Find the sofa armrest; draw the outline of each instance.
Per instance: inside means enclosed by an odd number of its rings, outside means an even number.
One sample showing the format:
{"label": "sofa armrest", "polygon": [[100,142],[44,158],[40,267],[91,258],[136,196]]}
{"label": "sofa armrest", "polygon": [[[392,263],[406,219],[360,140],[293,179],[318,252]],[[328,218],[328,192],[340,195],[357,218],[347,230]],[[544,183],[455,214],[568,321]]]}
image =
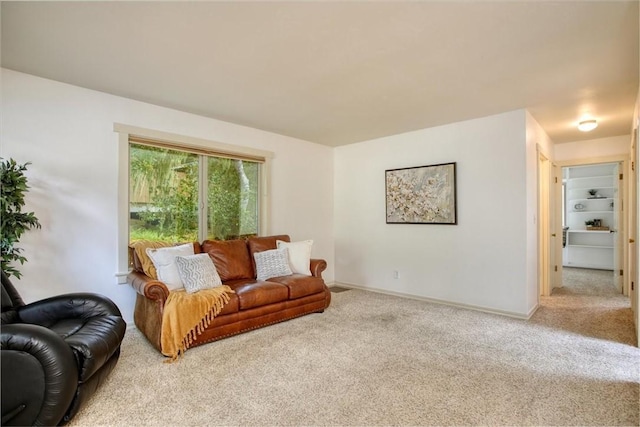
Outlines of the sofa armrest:
{"label": "sofa armrest", "polygon": [[311,259],[310,266],[310,270],[313,276],[315,277],[322,278],[322,272],[327,268],[327,264],[325,260],[321,259]]}
{"label": "sofa armrest", "polygon": [[72,350],[58,334],[42,326],[26,324],[4,324],[2,328],[1,338],[2,386],[2,425],[56,425],[61,422],[75,396],[78,384],[78,367]]}
{"label": "sofa armrest", "polygon": [[166,285],[162,282],[151,278],[143,273],[133,271],[127,275],[127,282],[135,289],[137,293],[146,297],[152,300],[156,300],[161,302],[162,307],[169,295],[169,291]]}

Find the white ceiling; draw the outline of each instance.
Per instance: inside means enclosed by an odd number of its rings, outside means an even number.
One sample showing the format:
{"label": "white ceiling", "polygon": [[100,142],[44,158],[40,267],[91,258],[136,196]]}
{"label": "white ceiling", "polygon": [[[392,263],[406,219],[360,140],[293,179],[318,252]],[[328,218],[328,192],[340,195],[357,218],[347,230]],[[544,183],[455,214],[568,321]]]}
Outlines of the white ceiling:
{"label": "white ceiling", "polygon": [[[527,107],[555,143],[629,134],[639,79],[639,14],[637,1],[593,1],[321,2],[1,2],[1,42],[3,67],[63,82],[323,144],[336,146]],[[574,126],[584,114],[596,117],[601,125],[591,133],[578,132]]]}

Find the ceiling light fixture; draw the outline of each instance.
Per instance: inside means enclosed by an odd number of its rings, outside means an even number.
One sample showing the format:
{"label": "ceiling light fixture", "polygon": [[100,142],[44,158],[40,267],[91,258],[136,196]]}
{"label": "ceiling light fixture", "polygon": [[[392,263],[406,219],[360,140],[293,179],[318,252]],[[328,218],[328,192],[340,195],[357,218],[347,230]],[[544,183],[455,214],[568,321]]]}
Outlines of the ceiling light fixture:
{"label": "ceiling light fixture", "polygon": [[591,130],[595,129],[598,125],[597,121],[595,119],[591,119],[589,120],[584,120],[580,122],[579,121],[578,128],[579,130],[585,132],[591,131]]}

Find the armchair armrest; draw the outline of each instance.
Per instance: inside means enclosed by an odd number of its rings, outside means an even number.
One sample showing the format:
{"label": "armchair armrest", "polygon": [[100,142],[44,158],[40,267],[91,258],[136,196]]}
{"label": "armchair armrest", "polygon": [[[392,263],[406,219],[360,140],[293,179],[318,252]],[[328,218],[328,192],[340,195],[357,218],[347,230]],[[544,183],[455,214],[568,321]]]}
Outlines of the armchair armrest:
{"label": "armchair armrest", "polygon": [[168,297],[169,291],[167,287],[163,282],[153,279],[142,273],[133,270],[127,277],[128,283],[135,289],[137,293],[146,297],[152,300],[156,300],[160,302],[162,307]]}
{"label": "armchair armrest", "polygon": [[28,323],[49,326],[61,319],[74,317],[84,319],[89,319],[94,317],[115,316],[121,317],[121,313],[117,306],[109,299],[101,295],[90,293],[69,293],[41,300],[18,308],[17,311],[19,317],[23,322]]}
{"label": "armchair armrest", "polygon": [[4,324],[0,336],[1,345],[2,405],[2,425],[57,425],[64,417],[75,395],[78,382],[78,369],[72,349],[54,332],[42,326],[27,324]]}
{"label": "armchair armrest", "polygon": [[310,266],[310,270],[313,276],[315,277],[322,278],[322,272],[327,268],[327,264],[325,260],[321,259],[311,259]]}

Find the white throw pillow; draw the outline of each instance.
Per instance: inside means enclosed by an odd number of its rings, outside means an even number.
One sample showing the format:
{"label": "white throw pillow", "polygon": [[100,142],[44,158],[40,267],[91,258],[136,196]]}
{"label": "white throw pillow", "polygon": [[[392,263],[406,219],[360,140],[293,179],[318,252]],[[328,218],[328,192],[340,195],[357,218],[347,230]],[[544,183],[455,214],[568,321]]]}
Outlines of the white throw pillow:
{"label": "white throw pillow", "polygon": [[152,261],[157,271],[158,280],[162,281],[171,290],[181,289],[184,286],[179,274],[175,260],[176,256],[186,256],[194,254],[193,245],[191,242],[183,245],[155,249],[151,248],[146,249],[147,254]]}
{"label": "white throw pillow", "polygon": [[179,275],[182,280],[185,289],[187,293],[193,293],[203,289],[208,289],[222,285],[221,279],[210,256],[205,253],[186,256],[178,256],[175,258]]}
{"label": "white throw pillow", "polygon": [[295,242],[288,242],[276,240],[277,248],[287,248],[288,252],[289,262],[291,270],[295,273],[311,276],[310,267],[310,263],[313,240],[307,240]]}
{"label": "white throw pillow", "polygon": [[257,275],[257,280],[267,280],[273,277],[287,276],[293,274],[289,266],[288,257],[286,248],[276,249],[253,253],[256,265]]}

